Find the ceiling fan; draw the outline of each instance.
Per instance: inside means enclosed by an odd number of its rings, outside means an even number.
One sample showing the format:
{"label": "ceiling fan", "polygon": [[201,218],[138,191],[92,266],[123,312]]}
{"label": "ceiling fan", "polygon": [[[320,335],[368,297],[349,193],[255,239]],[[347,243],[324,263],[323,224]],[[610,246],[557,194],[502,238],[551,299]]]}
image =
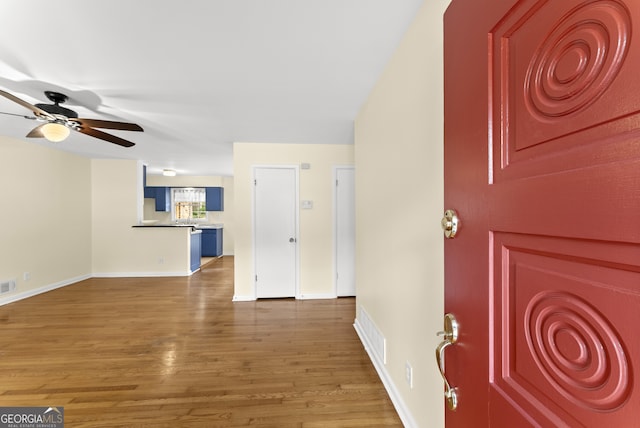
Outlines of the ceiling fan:
{"label": "ceiling fan", "polygon": [[32,130],[25,136],[31,138],[45,138],[50,141],[56,142],[64,140],[72,130],[100,139],[125,147],[130,147],[136,145],[132,142],[94,128],[134,131],[144,131],[139,125],[132,123],[80,118],[76,112],[60,105],[69,99],[62,93],[51,91],[44,91],[45,95],[54,104],[31,104],[7,92],[0,90],[1,95],[23,106],[32,111],[35,117],[27,116],[23,117],[45,122]]}

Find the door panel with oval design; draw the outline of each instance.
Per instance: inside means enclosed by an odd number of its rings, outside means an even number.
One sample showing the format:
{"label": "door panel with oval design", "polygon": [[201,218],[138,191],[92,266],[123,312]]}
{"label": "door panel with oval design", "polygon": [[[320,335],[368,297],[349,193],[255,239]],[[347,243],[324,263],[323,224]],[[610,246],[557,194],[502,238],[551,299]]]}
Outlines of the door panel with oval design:
{"label": "door panel with oval design", "polygon": [[465,229],[453,240],[445,240],[445,311],[455,313],[462,330],[457,344],[447,350],[447,379],[459,390],[457,410],[446,412],[447,427],[515,426],[572,427],[639,426],[640,386],[637,379],[640,341],[635,331],[640,322],[640,81],[640,39],[634,30],[640,26],[640,2],[625,0],[495,0],[491,1],[453,0],[445,16],[445,207],[456,207]]}

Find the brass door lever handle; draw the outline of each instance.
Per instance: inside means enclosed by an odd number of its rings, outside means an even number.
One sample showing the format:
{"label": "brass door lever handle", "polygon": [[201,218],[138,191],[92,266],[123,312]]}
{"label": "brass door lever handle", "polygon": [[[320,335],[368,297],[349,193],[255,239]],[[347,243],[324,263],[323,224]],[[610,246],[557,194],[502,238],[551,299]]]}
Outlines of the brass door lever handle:
{"label": "brass door lever handle", "polygon": [[437,335],[442,335],[444,336],[443,340],[436,348],[435,352],[437,365],[445,385],[445,390],[444,394],[447,401],[448,406],[450,410],[456,410],[458,403],[457,388],[451,386],[446,377],[445,372],[445,367],[444,352],[447,347],[456,343],[458,336],[458,324],[454,314],[446,314],[444,321],[444,331],[437,332]]}

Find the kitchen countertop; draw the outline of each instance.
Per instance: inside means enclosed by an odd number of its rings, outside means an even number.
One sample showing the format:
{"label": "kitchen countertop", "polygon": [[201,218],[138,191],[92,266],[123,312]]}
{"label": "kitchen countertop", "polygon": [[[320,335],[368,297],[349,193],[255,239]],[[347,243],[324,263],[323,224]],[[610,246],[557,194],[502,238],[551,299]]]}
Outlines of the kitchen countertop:
{"label": "kitchen countertop", "polygon": [[171,227],[189,227],[197,229],[223,229],[223,224],[183,224],[177,223],[179,224],[173,223],[149,223],[147,224],[141,224],[131,226],[133,227],[158,227],[162,228]]}
{"label": "kitchen countertop", "polygon": [[200,225],[199,225],[194,226],[198,229],[221,229],[223,228],[223,224],[202,224]]}

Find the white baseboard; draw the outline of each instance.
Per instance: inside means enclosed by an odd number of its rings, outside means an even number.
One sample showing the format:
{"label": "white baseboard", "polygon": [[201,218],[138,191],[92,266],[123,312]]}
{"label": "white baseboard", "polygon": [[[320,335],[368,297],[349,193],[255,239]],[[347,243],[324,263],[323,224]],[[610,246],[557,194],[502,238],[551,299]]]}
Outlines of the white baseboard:
{"label": "white baseboard", "polygon": [[187,272],[181,271],[183,272],[121,272],[99,273],[94,273],[91,277],[98,278],[113,278],[136,277],[177,277],[190,276],[195,272]]}
{"label": "white baseboard", "polygon": [[[326,294],[303,294],[296,296],[296,299],[301,300],[329,299],[335,299],[338,297],[334,294],[328,293]],[[247,301],[255,301],[259,299],[256,296],[252,295],[234,295],[232,301],[236,302]]]}
{"label": "white baseboard", "polygon": [[160,277],[183,276],[189,276],[194,273],[188,272],[168,272],[158,273],[140,272],[138,273],[98,273],[83,275],[29,290],[22,292],[15,293],[0,299],[0,306],[12,303],[60,288],[85,280],[92,278],[109,278],[132,277]]}
{"label": "white baseboard", "polygon": [[84,275],[58,282],[22,292],[17,293],[11,295],[4,298],[0,298],[0,306],[8,304],[44,293],[60,288],[88,279],[92,277],[91,275]]}
{"label": "white baseboard", "polygon": [[408,409],[394,383],[386,369],[384,364],[372,350],[373,348],[371,343],[360,324],[357,317],[353,325],[365,349],[377,372],[401,420],[405,428],[418,428],[418,425]]}
{"label": "white baseboard", "polygon": [[334,294],[330,293],[322,293],[320,294],[300,294],[299,296],[295,297],[300,300],[305,300],[324,299],[335,299],[338,297]]}

